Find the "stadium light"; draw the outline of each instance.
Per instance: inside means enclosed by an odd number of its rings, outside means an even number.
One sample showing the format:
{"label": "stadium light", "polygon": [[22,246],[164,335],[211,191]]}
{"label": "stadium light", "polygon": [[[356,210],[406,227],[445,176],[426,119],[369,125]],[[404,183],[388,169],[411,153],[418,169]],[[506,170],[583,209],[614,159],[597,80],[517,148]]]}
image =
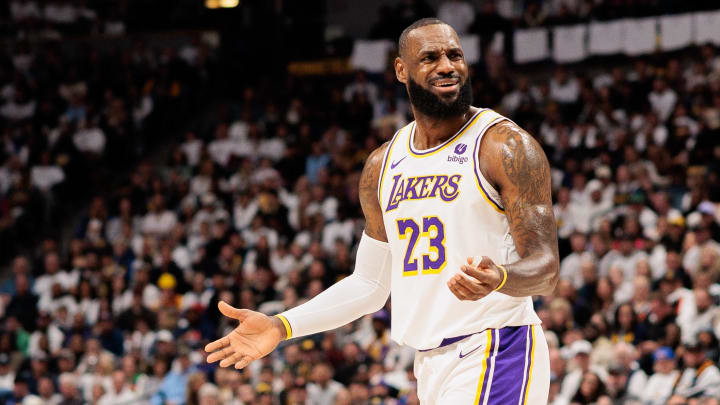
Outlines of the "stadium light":
{"label": "stadium light", "polygon": [[209,9],[226,8],[233,8],[238,6],[240,0],[205,0],[205,7]]}

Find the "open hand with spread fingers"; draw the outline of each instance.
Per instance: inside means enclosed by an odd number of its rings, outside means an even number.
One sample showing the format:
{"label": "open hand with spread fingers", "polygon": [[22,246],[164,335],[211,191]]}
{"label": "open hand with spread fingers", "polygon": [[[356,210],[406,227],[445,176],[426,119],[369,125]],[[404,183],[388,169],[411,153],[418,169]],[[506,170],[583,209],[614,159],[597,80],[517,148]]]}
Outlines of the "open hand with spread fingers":
{"label": "open hand with spread fingers", "polygon": [[455,274],[447,283],[448,287],[455,296],[461,300],[469,300],[473,301],[478,300],[486,296],[499,287],[503,279],[503,271],[489,258],[484,255],[477,265],[473,265],[474,260],[471,256],[467,258],[467,264],[461,266],[462,273]]}
{"label": "open hand with spread fingers", "polygon": [[235,308],[220,300],[218,307],[222,314],[239,321],[239,325],[226,336],[206,345],[205,351],[211,354],[207,358],[207,362],[211,363],[220,360],[220,367],[227,367],[234,365],[236,369],[242,369],[250,363],[265,356],[275,349],[281,340],[285,339],[285,330],[281,320],[251,310]]}

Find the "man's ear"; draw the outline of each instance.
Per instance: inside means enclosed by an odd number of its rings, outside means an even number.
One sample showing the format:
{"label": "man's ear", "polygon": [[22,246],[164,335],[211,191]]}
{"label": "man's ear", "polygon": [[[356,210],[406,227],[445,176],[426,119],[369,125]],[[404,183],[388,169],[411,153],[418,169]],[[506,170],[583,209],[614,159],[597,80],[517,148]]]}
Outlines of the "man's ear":
{"label": "man's ear", "polygon": [[394,65],[397,80],[402,83],[405,84],[407,83],[407,72],[404,63],[400,57],[399,56],[395,58]]}

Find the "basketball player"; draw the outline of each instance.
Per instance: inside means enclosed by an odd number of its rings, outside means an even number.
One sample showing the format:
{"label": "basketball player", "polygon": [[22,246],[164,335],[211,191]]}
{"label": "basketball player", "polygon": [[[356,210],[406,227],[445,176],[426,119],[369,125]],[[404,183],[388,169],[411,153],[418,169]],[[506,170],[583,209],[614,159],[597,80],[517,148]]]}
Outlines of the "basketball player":
{"label": "basketball player", "polygon": [[539,405],[547,402],[550,374],[547,344],[530,296],[551,294],[559,277],[556,226],[552,209],[549,166],[542,149],[528,133],[493,110],[471,107],[471,86],[462,49],[454,29],[438,19],[421,19],[407,28],[399,39],[399,56],[394,63],[397,79],[406,85],[415,121],[398,131],[393,138],[370,155],[361,176],[359,194],[367,225],[359,243],[354,273],[306,303],[274,317],[220,303],[220,312],[241,322],[229,335],[207,345],[208,361],[240,369],[271,352],[281,340],[331,330],[382,308],[392,291],[391,335],[394,340],[417,349],[414,372],[418,380],[418,396],[423,404]]}

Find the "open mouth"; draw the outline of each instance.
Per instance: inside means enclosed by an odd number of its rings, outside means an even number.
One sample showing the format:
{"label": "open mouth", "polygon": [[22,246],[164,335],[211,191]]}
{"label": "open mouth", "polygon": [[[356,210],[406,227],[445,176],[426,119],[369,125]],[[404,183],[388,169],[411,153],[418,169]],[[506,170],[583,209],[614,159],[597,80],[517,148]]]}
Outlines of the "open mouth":
{"label": "open mouth", "polygon": [[433,87],[445,90],[450,90],[458,86],[459,84],[459,79],[455,78],[444,78],[442,79],[437,79],[432,81],[431,83]]}

